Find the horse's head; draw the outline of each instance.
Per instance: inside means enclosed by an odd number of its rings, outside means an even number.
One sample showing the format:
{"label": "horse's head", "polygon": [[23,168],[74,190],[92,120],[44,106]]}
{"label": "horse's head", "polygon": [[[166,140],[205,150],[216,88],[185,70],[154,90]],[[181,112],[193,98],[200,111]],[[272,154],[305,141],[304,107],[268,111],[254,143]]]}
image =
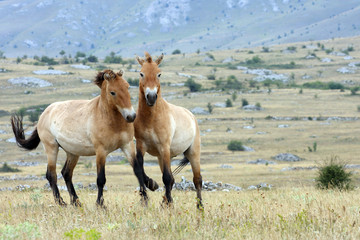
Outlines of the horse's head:
{"label": "horse's head", "polygon": [[128,90],[129,86],[128,82],[123,79],[122,74],[123,76],[123,71],[121,70],[117,73],[115,73],[111,70],[104,70],[103,72],[99,72],[94,81],[96,85],[98,85],[101,89],[101,95],[105,98],[108,105],[121,113],[124,119],[128,122],[132,122],[135,120],[136,114],[132,106],[131,101],[130,94]]}
{"label": "horse's head", "polygon": [[141,66],[140,77],[139,89],[141,94],[143,94],[146,100],[147,105],[150,106],[154,106],[158,97],[160,93],[160,81],[161,71],[158,67],[162,60],[164,55],[162,54],[157,60],[153,61],[149,53],[145,52],[145,59],[143,59],[137,56],[136,57],[137,60]]}

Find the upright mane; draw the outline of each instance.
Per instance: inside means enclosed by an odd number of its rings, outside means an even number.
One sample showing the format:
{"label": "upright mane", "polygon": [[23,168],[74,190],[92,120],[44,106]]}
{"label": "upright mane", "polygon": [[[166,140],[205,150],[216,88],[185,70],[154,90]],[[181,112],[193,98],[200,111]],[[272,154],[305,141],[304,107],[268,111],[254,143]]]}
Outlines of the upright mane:
{"label": "upright mane", "polygon": [[148,63],[151,63],[152,62],[152,58],[148,52],[145,52],[145,58]]}
{"label": "upright mane", "polygon": [[[98,73],[95,78],[94,81],[95,84],[100,88],[101,88],[102,84],[105,79],[107,80],[114,79],[116,77],[115,73],[111,70],[109,69],[107,69],[101,72],[98,72]],[[122,75],[121,73],[120,77]]]}

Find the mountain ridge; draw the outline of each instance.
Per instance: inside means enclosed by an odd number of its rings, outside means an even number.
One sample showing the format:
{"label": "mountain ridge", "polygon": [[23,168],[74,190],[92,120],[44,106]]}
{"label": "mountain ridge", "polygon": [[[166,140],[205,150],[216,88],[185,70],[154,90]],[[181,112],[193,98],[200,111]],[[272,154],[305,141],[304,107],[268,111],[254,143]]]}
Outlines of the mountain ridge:
{"label": "mountain ridge", "polygon": [[309,0],[227,0],[221,1],[207,0],[162,0],[150,1],[140,0],[115,2],[106,0],[100,2],[93,0],[74,1],[70,0],[61,1],[51,0],[15,0],[11,1],[0,1],[0,50],[4,52],[6,56],[13,57],[27,55],[44,55],[57,56],[61,50],[73,55],[78,51],[103,57],[113,51],[125,57],[142,54],[145,49],[156,54],[163,52],[168,54],[177,48],[184,52],[206,51],[218,49],[238,48],[313,40],[320,40],[341,37],[348,37],[360,35],[360,3],[355,0],[343,2],[324,0],[313,1]]}

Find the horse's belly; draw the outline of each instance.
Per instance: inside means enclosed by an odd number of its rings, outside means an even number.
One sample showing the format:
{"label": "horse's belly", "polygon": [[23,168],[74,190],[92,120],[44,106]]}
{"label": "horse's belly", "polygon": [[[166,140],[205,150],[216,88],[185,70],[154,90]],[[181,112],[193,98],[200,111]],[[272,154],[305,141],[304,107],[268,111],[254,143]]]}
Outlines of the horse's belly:
{"label": "horse's belly", "polygon": [[62,148],[67,152],[69,152],[75,155],[82,156],[88,156],[95,155],[95,151],[94,147],[92,143],[83,139],[79,139],[73,138],[71,139],[59,137],[56,139],[61,148]]}
{"label": "horse's belly", "polygon": [[178,155],[182,154],[190,147],[193,142],[194,137],[191,135],[189,134],[184,136],[184,135],[178,137],[174,137],[171,143],[170,148],[170,153],[171,157],[174,157]]}
{"label": "horse's belly", "polygon": [[86,156],[95,155],[95,151],[94,146],[90,138],[87,133],[87,130],[84,123],[81,125],[75,124],[75,123],[63,125],[58,125],[55,120],[51,127],[51,130],[56,140],[62,149],[75,155]]}

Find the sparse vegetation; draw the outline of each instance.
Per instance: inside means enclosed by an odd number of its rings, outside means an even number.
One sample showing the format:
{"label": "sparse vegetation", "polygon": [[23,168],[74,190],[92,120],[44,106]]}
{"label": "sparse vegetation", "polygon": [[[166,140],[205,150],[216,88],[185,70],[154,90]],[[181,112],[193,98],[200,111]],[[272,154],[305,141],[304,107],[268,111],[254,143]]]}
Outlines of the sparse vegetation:
{"label": "sparse vegetation", "polygon": [[308,82],[303,84],[302,86],[303,88],[318,89],[328,90],[331,89],[331,90],[338,89],[343,89],[346,87],[343,84],[335,82],[323,82],[317,81],[315,82]]}

